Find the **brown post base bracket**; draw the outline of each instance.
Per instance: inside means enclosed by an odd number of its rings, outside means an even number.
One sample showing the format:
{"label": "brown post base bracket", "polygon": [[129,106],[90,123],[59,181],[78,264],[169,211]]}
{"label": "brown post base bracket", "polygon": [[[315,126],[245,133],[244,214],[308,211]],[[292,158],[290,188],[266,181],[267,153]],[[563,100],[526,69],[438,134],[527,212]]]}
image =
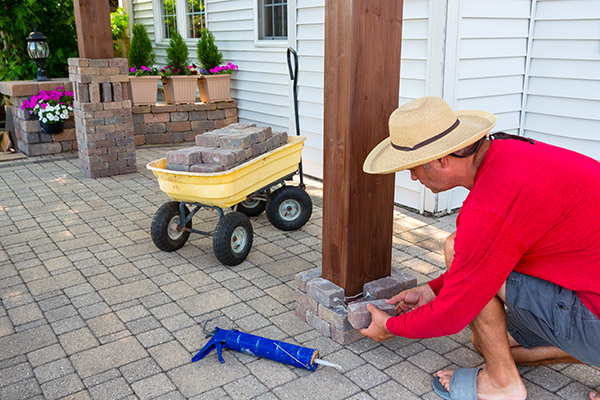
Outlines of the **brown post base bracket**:
{"label": "brown post base bracket", "polygon": [[128,76],[128,64],[126,59],[98,59],[70,58],[69,63],[69,71],[75,94],[74,111],[76,131],[81,171],[86,177],[95,178],[136,172],[135,141],[131,99],[129,101],[127,88]]}
{"label": "brown post base bracket", "polygon": [[[302,272],[296,275],[296,315],[324,335],[343,345],[349,344],[363,337],[358,328],[367,327],[371,316],[364,313],[364,307],[356,307],[358,303],[386,299],[402,291],[416,286],[416,278],[409,274],[392,267],[390,276],[373,281],[364,284],[362,293],[358,297],[351,299],[345,297],[344,289],[337,285],[321,277],[321,268],[316,268]],[[383,311],[392,312],[392,308]]]}

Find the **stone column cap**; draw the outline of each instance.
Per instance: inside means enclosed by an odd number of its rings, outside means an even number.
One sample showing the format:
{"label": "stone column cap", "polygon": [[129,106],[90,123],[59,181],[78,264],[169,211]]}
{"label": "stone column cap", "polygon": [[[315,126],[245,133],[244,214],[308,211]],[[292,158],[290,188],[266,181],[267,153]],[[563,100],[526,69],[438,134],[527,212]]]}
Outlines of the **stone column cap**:
{"label": "stone column cap", "polygon": [[53,90],[61,86],[71,90],[72,84],[68,78],[54,78],[49,81],[37,82],[39,81],[31,80],[7,81],[0,82],[0,93],[7,96],[13,96],[17,97],[32,96],[38,94],[40,90]]}

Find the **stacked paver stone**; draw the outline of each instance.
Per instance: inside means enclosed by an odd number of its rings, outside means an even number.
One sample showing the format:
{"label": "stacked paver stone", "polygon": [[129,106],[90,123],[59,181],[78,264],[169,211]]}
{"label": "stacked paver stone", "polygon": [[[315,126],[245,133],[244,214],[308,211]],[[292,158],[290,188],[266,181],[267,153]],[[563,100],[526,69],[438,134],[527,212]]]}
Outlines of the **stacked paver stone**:
{"label": "stacked paver stone", "polygon": [[[411,288],[416,286],[416,278],[409,274],[392,268],[391,276],[365,283],[363,287],[362,297],[357,299],[346,298],[344,289],[321,276],[321,268],[315,268],[296,274],[296,315],[324,335],[343,345],[351,343],[363,337],[359,330],[368,326],[371,320],[371,314],[366,308],[367,303],[372,303],[389,314],[395,315],[395,307],[385,303],[385,299],[389,298],[403,290]],[[347,304],[347,300],[352,302]]]}
{"label": "stacked paver stone", "polygon": [[128,80],[128,61],[122,58],[102,59],[69,58],[69,77],[72,82],[75,95],[74,112],[81,171],[88,177],[92,178],[131,173],[136,171],[136,165],[132,107],[131,101],[128,97],[128,90],[126,84]]}
{"label": "stacked paver stone", "polygon": [[271,127],[258,127],[254,124],[244,123],[235,123],[219,129],[197,135],[195,139],[196,146],[194,147],[171,151],[167,153],[167,161],[166,168],[171,170],[204,173],[213,173],[231,169],[273,149],[287,143],[287,132],[272,132]]}

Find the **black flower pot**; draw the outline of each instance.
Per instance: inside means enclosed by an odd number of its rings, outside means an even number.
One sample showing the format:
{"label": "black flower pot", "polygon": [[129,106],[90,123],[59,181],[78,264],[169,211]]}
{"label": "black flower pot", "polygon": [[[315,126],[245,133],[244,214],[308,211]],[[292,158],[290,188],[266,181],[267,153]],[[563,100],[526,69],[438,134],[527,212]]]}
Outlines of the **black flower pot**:
{"label": "black flower pot", "polygon": [[51,122],[46,122],[40,121],[41,132],[47,134],[59,134],[63,132],[64,130],[64,121],[49,123]]}

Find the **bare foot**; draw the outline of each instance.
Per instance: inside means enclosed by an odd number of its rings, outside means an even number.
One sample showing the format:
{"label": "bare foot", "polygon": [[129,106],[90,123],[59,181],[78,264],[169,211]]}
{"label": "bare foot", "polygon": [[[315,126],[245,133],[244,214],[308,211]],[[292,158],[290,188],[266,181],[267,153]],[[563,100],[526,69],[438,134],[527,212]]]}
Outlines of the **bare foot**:
{"label": "bare foot", "polygon": [[[522,381],[518,375],[510,380],[507,384],[500,385],[493,381],[485,369],[484,369],[479,372],[477,379],[477,389],[478,399],[483,400],[523,400],[527,398],[527,393]],[[450,381],[454,371],[452,370],[445,370],[437,372],[437,374],[443,386],[448,390],[449,390]],[[590,397],[594,400],[600,400],[600,396],[596,398]]]}
{"label": "bare foot", "polygon": [[589,396],[591,400],[596,400],[600,399],[600,394],[597,392],[591,392],[590,391]]}

